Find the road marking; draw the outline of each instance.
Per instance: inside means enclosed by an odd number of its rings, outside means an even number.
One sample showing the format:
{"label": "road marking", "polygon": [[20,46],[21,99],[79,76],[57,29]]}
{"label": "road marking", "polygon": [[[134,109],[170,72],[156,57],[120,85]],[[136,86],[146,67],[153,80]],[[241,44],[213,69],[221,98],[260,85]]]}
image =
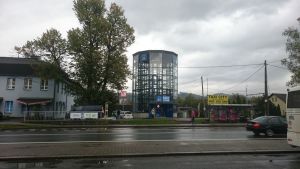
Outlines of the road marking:
{"label": "road marking", "polygon": [[[82,135],[128,135],[132,136],[133,134],[129,133],[60,133],[56,133],[50,134],[52,133],[46,134],[42,133],[38,133],[36,134],[0,134],[0,137],[13,137],[30,136],[65,136]],[[178,133],[180,132],[156,132],[154,133],[134,133],[135,136],[136,135],[141,135],[158,134],[171,134]],[[192,133],[180,133],[182,134],[194,134]]]}
{"label": "road marking", "polygon": [[186,142],[205,141],[242,141],[261,140],[285,140],[281,138],[271,138],[269,139],[190,139],[174,140],[170,139],[158,140],[122,140],[104,141],[66,141],[40,142],[6,142],[0,143],[0,145],[12,145],[29,144],[63,144],[82,143],[119,143],[142,142],[171,142],[169,141],[176,142]]}

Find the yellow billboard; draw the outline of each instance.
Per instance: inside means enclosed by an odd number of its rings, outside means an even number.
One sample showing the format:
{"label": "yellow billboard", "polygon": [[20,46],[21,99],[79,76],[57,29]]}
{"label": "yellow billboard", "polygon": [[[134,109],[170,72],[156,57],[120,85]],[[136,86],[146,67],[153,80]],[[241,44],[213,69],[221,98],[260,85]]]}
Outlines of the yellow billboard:
{"label": "yellow billboard", "polygon": [[215,104],[228,104],[228,96],[220,95],[208,95],[208,105]]}

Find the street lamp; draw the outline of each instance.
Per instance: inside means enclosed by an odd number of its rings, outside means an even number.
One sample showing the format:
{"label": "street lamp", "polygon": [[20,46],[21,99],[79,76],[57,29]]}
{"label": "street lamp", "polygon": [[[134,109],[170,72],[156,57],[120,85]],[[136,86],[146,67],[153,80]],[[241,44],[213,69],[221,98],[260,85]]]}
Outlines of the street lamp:
{"label": "street lamp", "polygon": [[268,99],[266,99],[264,100],[265,104],[265,116],[269,115],[268,114],[267,110],[268,112]]}

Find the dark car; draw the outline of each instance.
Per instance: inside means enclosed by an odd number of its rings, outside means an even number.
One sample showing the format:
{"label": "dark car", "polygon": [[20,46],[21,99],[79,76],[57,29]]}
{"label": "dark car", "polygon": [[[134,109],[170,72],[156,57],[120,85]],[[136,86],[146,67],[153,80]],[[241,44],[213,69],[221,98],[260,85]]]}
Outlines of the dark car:
{"label": "dark car", "polygon": [[272,136],[275,134],[286,134],[287,132],[287,123],[285,119],[279,116],[263,116],[256,118],[247,122],[246,128],[248,131],[252,131],[255,135],[260,135],[258,134],[263,133],[268,136]]}

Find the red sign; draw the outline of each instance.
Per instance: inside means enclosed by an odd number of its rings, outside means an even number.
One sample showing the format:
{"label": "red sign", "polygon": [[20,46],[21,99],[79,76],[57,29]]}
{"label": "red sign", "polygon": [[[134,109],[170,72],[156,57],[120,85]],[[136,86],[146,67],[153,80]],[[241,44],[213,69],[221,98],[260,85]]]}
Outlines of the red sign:
{"label": "red sign", "polygon": [[120,93],[120,97],[126,97],[127,95],[126,91],[121,90]]}

